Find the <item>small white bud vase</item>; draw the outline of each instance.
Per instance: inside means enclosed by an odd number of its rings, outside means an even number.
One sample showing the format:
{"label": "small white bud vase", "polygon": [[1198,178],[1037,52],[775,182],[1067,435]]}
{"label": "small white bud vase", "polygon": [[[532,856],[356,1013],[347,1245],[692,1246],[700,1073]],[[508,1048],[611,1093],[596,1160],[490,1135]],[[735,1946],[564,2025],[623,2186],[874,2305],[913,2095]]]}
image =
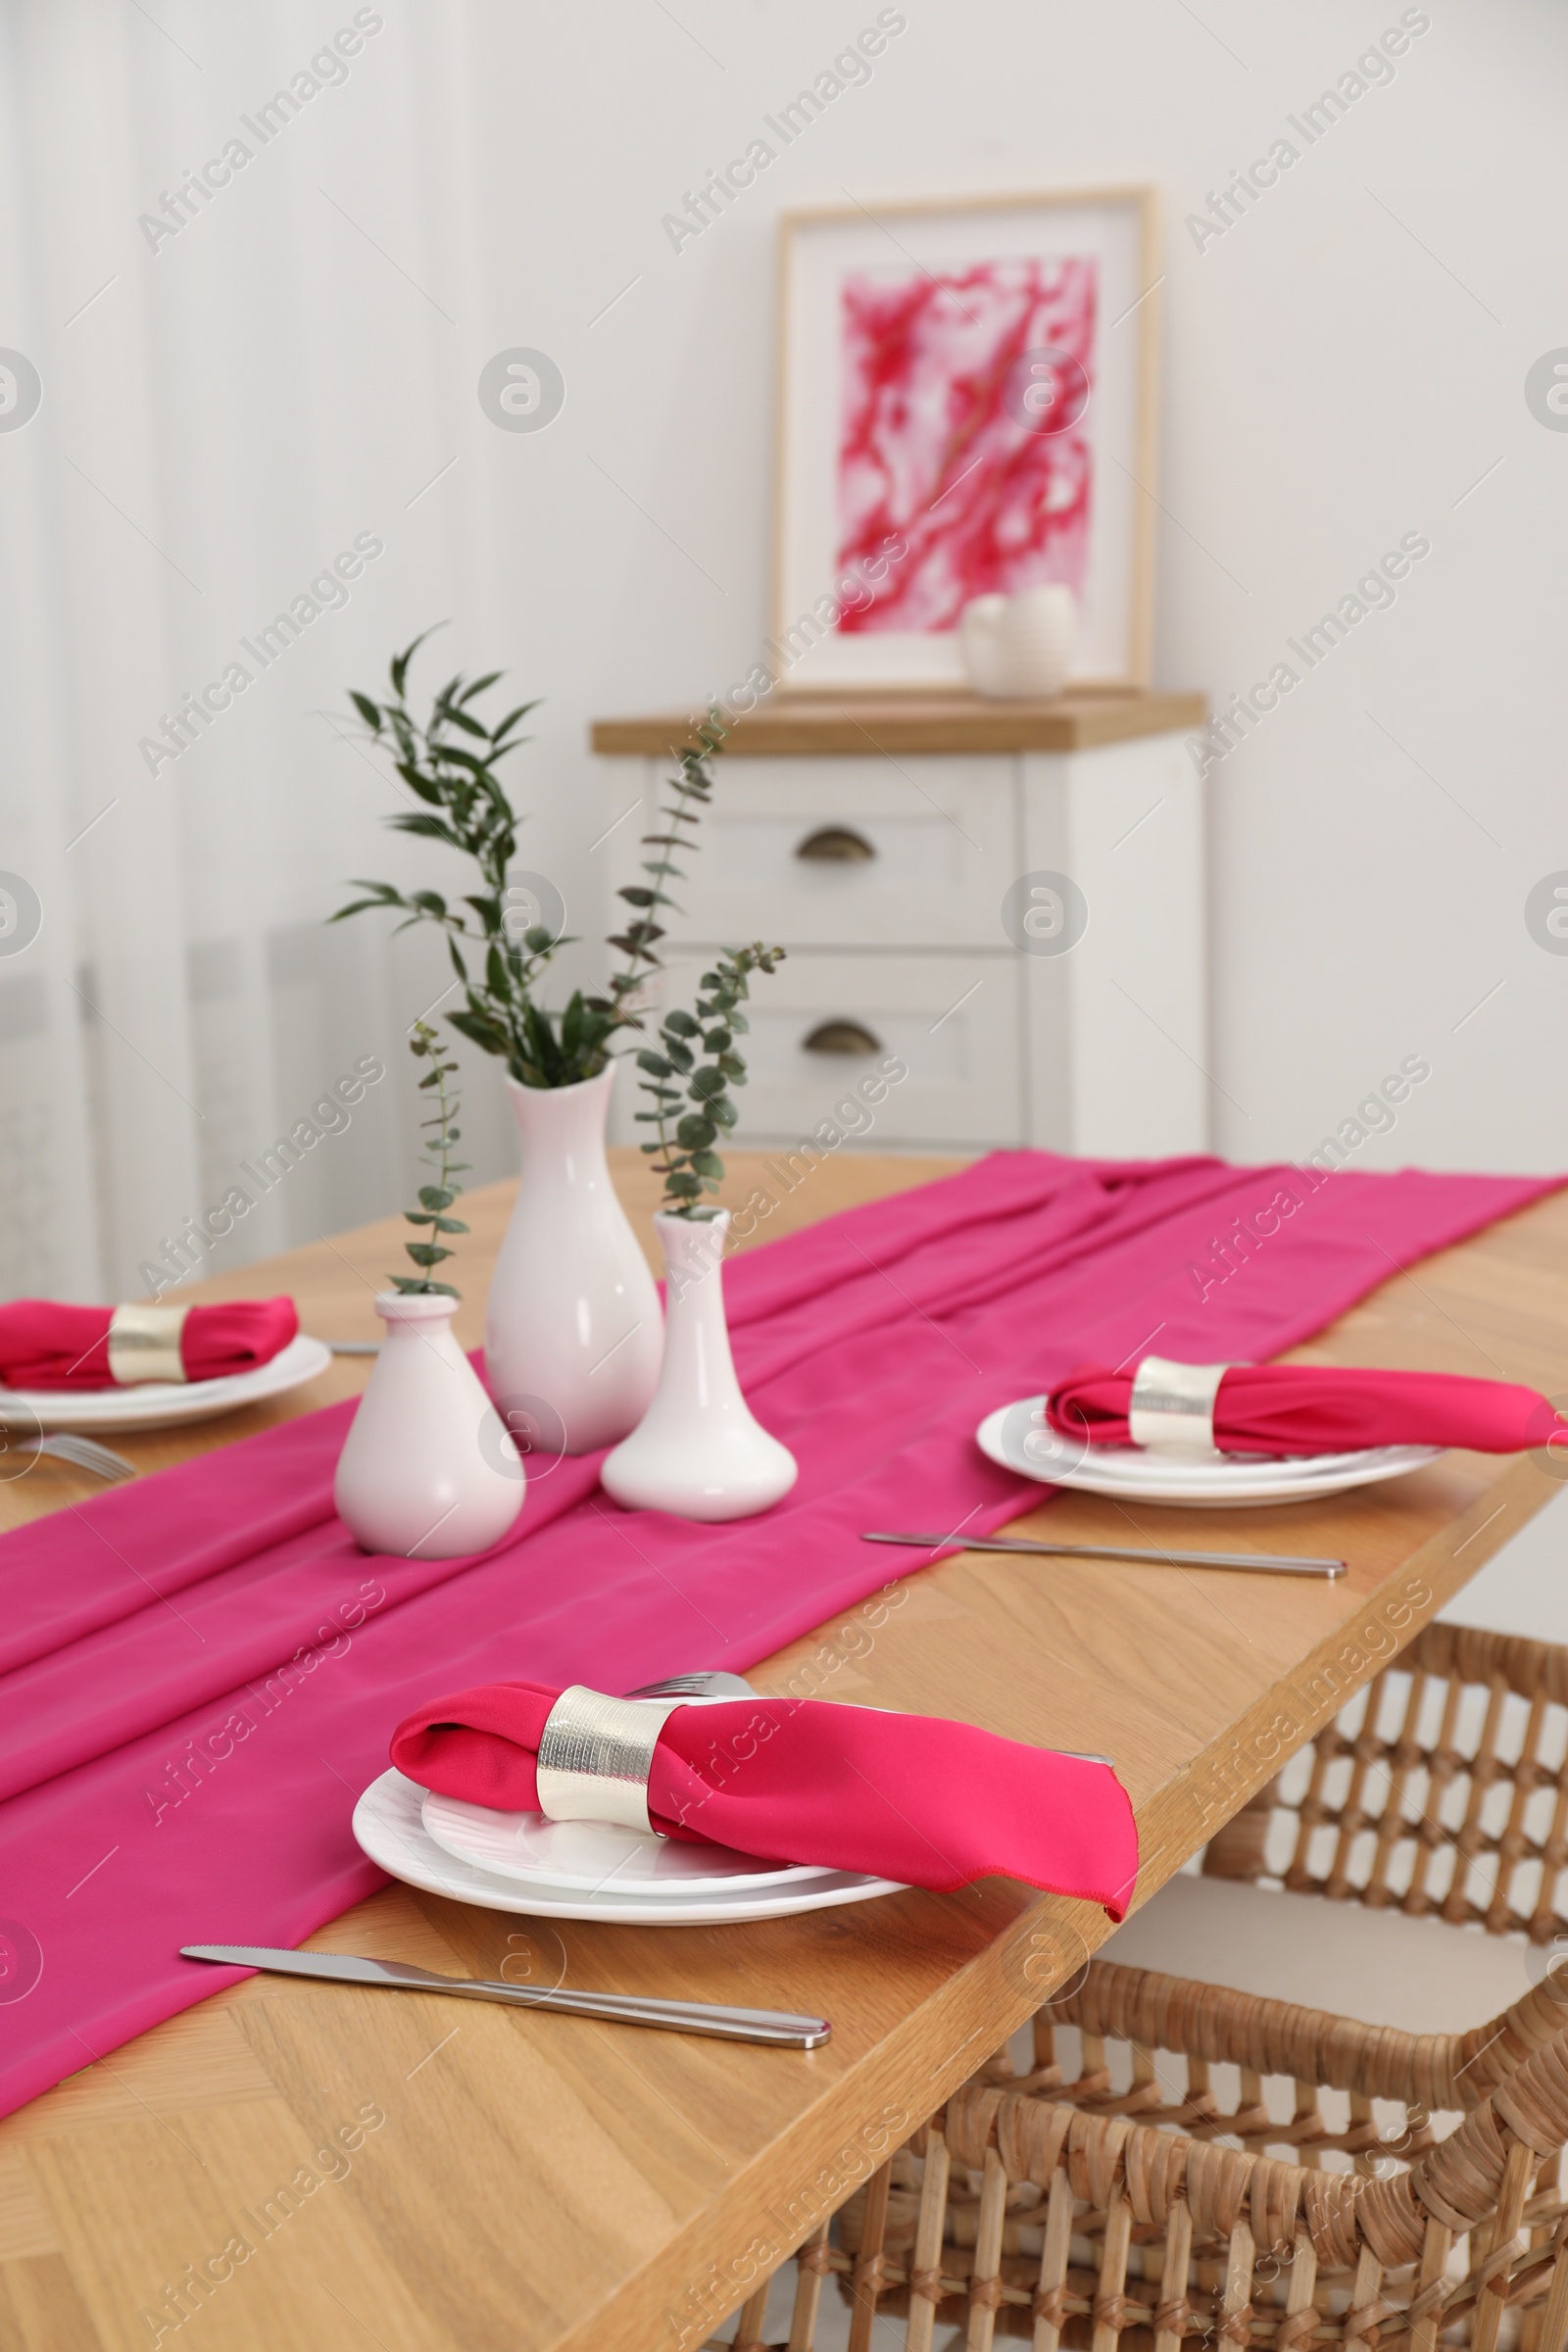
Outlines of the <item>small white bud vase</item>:
{"label": "small white bud vase", "polygon": [[755,1515],[780,1499],[795,1485],[799,1469],[791,1453],[756,1422],[744,1399],[734,1370],[723,1304],[722,1260],[729,1211],[695,1220],[662,1212],[654,1217],[666,1268],[664,1355],[652,1403],[635,1431],[606,1458],[601,1481],[612,1497],[628,1509],[655,1509],[697,1521],[719,1522]]}
{"label": "small white bud vase", "polygon": [[490,1390],[513,1426],[534,1424],[549,1448],[577,1455],[616,1442],[636,1427],[656,1391],[662,1347],[662,1323],[657,1286],[611,1181],[605,1154],[605,1124],[616,1068],[612,1062],[598,1077],[560,1089],[532,1088],[505,1080],[522,1151],[519,1189],[488,1293],[484,1348]]}
{"label": "small white bud vase", "polygon": [[339,1457],[334,1484],[334,1507],[352,1535],[368,1551],[419,1558],[442,1558],[486,1550],[506,1534],[522,1511],[526,1477],[515,1446],[450,1328],[457,1300],[438,1295],[378,1295],[374,1303],[386,1335]]}

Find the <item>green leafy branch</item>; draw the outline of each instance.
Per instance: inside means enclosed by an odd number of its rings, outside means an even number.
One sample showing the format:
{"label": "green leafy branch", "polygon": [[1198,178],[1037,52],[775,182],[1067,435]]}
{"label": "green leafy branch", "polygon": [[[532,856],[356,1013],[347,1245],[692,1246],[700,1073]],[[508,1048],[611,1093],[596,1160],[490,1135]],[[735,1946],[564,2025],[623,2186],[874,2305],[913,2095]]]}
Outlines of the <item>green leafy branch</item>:
{"label": "green leafy branch", "polygon": [[505,1060],[512,1076],[524,1085],[553,1089],[595,1077],[607,1067],[617,1031],[644,1027],[635,1000],[661,962],[656,944],[665,935],[658,911],[675,906],[664,885],[687,878],[674,856],[696,850],[695,829],[713,793],[710,760],[724,739],[716,709],[695,729],[697,743],[683,753],[660,815],[665,829],[644,838],[646,883],[627,884],[618,893],[631,915],[608,943],[625,958],[600,994],[576,990],[557,1012],[536,1003],[533,988],[558,947],[574,943],[534,925],[514,939],[506,922],[505,895],[519,820],[495,770],[498,760],[527,740],[513,731],[537,704],[520,705],[487,732],[470,707],[505,674],[496,671],[467,682],[460,672],[435,696],[428,721],[421,725],[410,708],[406,692],[407,668],[428,630],[390,662],[391,700],[383,704],[355,691],[350,696],[373,742],[391,752],[396,772],[425,807],[388,816],[391,827],[442,843],[475,861],[483,887],[455,904],[433,890],[406,893],[389,884],[360,879],[355,886],[370,894],[337,910],[332,921],[374,908],[398,909],[407,917],[398,930],[423,921],[441,929],[466,999],[462,1008],[444,1016],[464,1037]]}
{"label": "green leafy branch", "polygon": [[610,980],[608,997],[591,1001],[625,1025],[642,1026],[627,1004],[661,963],[656,943],[666,935],[655,911],[662,906],[680,911],[663,887],[670,881],[690,878],[674,861],[674,855],[692,855],[701,847],[695,833],[704,810],[711,804],[714,783],[710,760],[720,749],[725,732],[714,708],[695,730],[699,743],[681,753],[677,774],[666,780],[665,789],[673,798],[658,811],[668,830],[643,837],[641,847],[657,851],[655,858],[642,860],[642,870],[651,877],[650,884],[624,885],[616,894],[632,907],[632,918],[607,943],[626,956],[626,966]]}
{"label": "green leafy branch", "polygon": [[759,943],[720,955],[713,969],[703,973],[693,1012],[672,1008],[658,1025],[662,1051],[643,1049],[636,1058],[645,1074],[641,1084],[656,1107],[636,1114],[638,1121],[657,1125],[658,1138],[641,1146],[663,1180],[662,1209],[690,1218],[714,1213],[702,1205],[702,1194],[716,1192],[725,1170],[713,1145],[736,1124],[739,1113],[729,1090],[746,1084],[746,1064],[735,1045],[736,1035],[748,1033],[749,1022],[738,1006],[748,999],[751,973],[771,974],[786,951]]}
{"label": "green leafy branch", "polygon": [[468,1225],[447,1214],[461,1190],[452,1179],[468,1165],[450,1156],[461,1135],[454,1122],[459,1102],[448,1091],[447,1080],[457,1074],[457,1063],[442,1058],[437,1032],[422,1018],[416,1023],[409,1042],[414,1056],[430,1059],[431,1067],[419,1081],[420,1091],[435,1094],[435,1115],[420,1121],[421,1131],[434,1131],[421,1156],[435,1171],[435,1181],[418,1187],[419,1209],[404,1211],[406,1223],[430,1231],[429,1240],[405,1243],[406,1253],[420,1271],[416,1276],[394,1274],[389,1278],[398,1292],[405,1295],[460,1297],[455,1287],[433,1278],[434,1267],[455,1253],[436,1239],[439,1235],[467,1233]]}
{"label": "green leafy branch", "polygon": [[482,887],[454,905],[434,890],[404,893],[388,883],[357,879],[355,886],[370,894],[336,910],[334,921],[373,908],[399,908],[407,917],[398,930],[425,921],[444,933],[453,966],[465,990],[465,1007],[446,1016],[453,1026],[487,1052],[500,1055],[522,1083],[559,1084],[541,1072],[540,1048],[553,1059],[555,1041],[532,1000],[533,983],[563,941],[538,924],[514,939],[507,925],[505,900],[508,872],[515,852],[517,819],[496,770],[498,761],[529,740],[514,731],[537,704],[525,702],[487,730],[470,707],[504,675],[495,671],[468,682],[460,672],[435,695],[428,719],[421,725],[407,704],[407,670],[427,630],[390,662],[391,701],[383,704],[356,691],[350,696],[372,740],[392,753],[395,771],[424,808],[396,811],[385,820],[392,828],[441,843],[473,859]]}

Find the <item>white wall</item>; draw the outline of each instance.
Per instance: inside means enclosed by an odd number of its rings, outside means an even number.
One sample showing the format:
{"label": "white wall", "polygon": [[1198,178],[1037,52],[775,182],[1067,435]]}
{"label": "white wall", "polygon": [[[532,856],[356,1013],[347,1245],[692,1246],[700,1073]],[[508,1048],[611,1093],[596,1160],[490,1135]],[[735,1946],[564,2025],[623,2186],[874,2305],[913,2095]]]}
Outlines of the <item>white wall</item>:
{"label": "white wall", "polygon": [[[546,705],[514,773],[531,814],[521,861],[557,879],[574,930],[600,930],[602,799],[584,729],[595,713],[688,704],[750,666],[767,627],[775,215],[785,205],[1150,179],[1168,196],[1157,678],[1221,694],[1250,685],[1405,531],[1428,536],[1431,556],[1212,775],[1215,1143],[1238,1158],[1304,1152],[1405,1054],[1434,1073],[1358,1164],[1559,1166],[1568,1145],[1556,1077],[1568,967],[1525,933],[1526,892],[1568,858],[1556,728],[1567,442],[1526,410],[1526,369],[1568,336],[1561,175],[1568,30],[1556,0],[1432,0],[1430,29],[1244,220],[1198,251],[1183,219],[1401,16],[1399,5],[1329,0],[1290,12],[1260,0],[901,0],[908,21],[865,86],[850,90],[700,239],[672,252],[660,220],[876,15],[843,0],[610,0],[571,10],[514,0],[378,0],[384,29],[179,237],[149,252],[136,218],[354,16],[350,0],[223,9],[213,0],[0,0],[12,129],[0,191],[0,341],[33,357],[46,385],[39,416],[0,441],[0,524],[9,550],[0,678],[13,751],[0,768],[0,866],[39,873],[49,919],[30,955],[0,962],[0,1056],[11,1051],[0,1193],[32,1200],[0,1272],[10,1289],[116,1280],[360,1049],[386,1052],[440,980],[418,951],[390,961],[372,934],[316,939],[345,874],[416,871],[374,822],[393,797],[321,718],[420,625],[452,616],[432,665],[505,666]],[[384,537],[386,556],[175,766],[149,777],[136,739],[360,530]],[[231,1254],[392,1205],[405,1176],[407,1114],[391,1084],[288,1199],[263,1203]],[[565,409],[543,433],[498,431],[474,393],[483,363],[511,345],[543,348],[565,375]],[[81,1197],[80,1066],[109,1147],[96,1209]],[[47,979],[48,1027],[4,1044],[19,980]],[[499,1116],[474,1101],[481,1174],[506,1164]],[[86,1024],[67,981],[87,971],[105,1021]]]}

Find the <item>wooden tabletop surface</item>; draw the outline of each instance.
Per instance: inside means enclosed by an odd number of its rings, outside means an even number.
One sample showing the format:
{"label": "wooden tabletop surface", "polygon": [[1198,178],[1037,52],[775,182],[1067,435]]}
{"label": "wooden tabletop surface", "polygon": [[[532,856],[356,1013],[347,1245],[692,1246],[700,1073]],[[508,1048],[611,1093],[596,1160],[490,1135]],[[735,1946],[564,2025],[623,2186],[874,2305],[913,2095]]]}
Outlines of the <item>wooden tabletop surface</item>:
{"label": "wooden tabletop surface", "polygon": [[[777,2052],[445,2000],[256,1978],[149,2032],[0,2124],[0,2352],[110,2352],[188,2342],[207,2352],[694,2352],[720,2320],[1103,1938],[1107,1923],[1092,1909],[992,1880],[950,1897],[911,1891],[863,1906],[730,1930],[551,1929],[389,1887],[314,1937],[318,1946],[402,1957],[454,1974],[509,1975],[826,2013],[834,2038],[813,2054]],[[814,1659],[827,1696],[967,1719],[1013,1738],[1112,1754],[1138,1807],[1146,1897],[1556,1490],[1533,1459],[1450,1453],[1406,1479],[1336,1501],[1246,1512],[1122,1510],[1096,1497],[1064,1496],[1018,1525],[1082,1543],[1128,1540],[1345,1554],[1344,1584],[970,1553],[948,1560],[753,1670],[771,1692]],[[1568,1390],[1568,1195],[1560,1194],[1391,1280],[1297,1358],[1417,1366],[1524,1380],[1553,1395]],[[402,1235],[390,1220],[192,1289],[199,1298],[291,1289],[307,1327],[329,1339],[375,1336],[371,1303]],[[952,1162],[866,1156],[823,1163],[770,1220],[773,1233],[938,1174]],[[293,1398],[195,1431],[114,1442],[149,1469],[358,1389],[368,1365],[350,1357]],[[474,1345],[510,1187],[468,1196],[459,1329]],[[0,1525],[81,1498],[92,1483],[44,1463],[0,1488]],[[621,1153],[615,1175],[647,1243],[653,1191],[640,1161]],[[760,1177],[756,1158],[735,1154],[730,1187],[743,1199]]]}

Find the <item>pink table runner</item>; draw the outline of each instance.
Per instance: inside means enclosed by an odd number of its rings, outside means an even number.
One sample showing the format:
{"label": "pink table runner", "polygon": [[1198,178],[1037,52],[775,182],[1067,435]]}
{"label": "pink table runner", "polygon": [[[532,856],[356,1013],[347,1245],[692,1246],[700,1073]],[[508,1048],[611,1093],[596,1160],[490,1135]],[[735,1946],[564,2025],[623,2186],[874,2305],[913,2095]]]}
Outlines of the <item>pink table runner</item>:
{"label": "pink table runner", "polygon": [[[735,1261],[725,1270],[737,1363],[755,1410],[801,1459],[801,1481],[785,1503],[758,1520],[710,1528],[617,1509],[597,1490],[597,1457],[565,1462],[531,1484],[518,1537],[481,1559],[425,1562],[362,1554],[331,1512],[331,1471],[353,1405],[335,1405],[0,1538],[0,2114],[227,1981],[176,1957],[187,1940],[292,1944],[384,1882],[349,1835],[353,1799],[384,1766],[391,1729],[422,1699],[466,1685],[518,1678],[620,1690],[691,1666],[744,1668],[862,1598],[888,1578],[888,1557],[858,1540],[865,1528],[921,1525],[989,1532],[1041,1493],[984,1460],[972,1436],[986,1411],[1053,1385],[1085,1360],[1114,1364],[1149,1349],[1191,1360],[1268,1357],[1318,1330],[1391,1272],[1518,1208],[1563,1180],[1342,1172],[1322,1184],[1291,1167],[1242,1171],[1210,1159],[1107,1164],[1023,1152],[995,1154],[947,1180],[852,1211]],[[1064,1721],[1051,1736],[1076,1746],[1081,1727]]]}

